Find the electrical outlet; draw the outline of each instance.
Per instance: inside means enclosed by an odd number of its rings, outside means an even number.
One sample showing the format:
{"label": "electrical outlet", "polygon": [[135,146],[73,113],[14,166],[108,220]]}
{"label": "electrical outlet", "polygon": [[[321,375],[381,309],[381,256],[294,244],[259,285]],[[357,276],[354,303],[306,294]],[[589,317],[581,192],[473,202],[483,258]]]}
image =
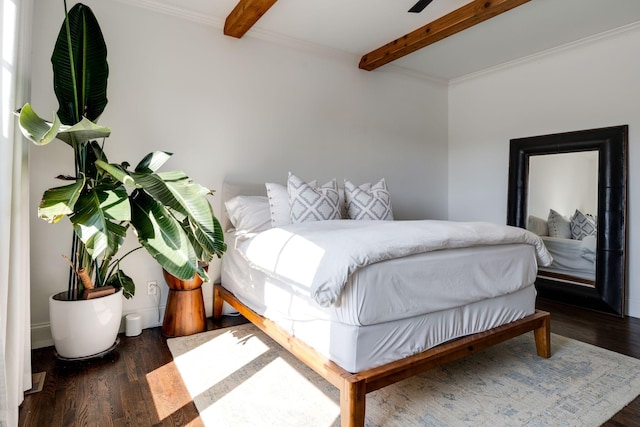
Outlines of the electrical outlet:
{"label": "electrical outlet", "polygon": [[147,295],[157,295],[158,285],[156,281],[149,281],[147,284]]}

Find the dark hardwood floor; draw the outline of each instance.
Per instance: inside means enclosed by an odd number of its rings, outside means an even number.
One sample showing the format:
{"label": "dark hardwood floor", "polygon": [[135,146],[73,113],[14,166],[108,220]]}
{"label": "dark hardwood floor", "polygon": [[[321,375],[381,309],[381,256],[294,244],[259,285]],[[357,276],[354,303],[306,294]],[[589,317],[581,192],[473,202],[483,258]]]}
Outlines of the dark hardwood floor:
{"label": "dark hardwood floor", "polygon": [[[139,337],[121,336],[119,345],[113,353],[98,360],[70,363],[57,360],[52,347],[33,350],[32,360],[33,372],[47,371],[43,391],[26,396],[20,410],[19,425],[31,427],[50,426],[203,426],[196,409],[181,381],[159,328],[145,329]],[[640,359],[640,319],[628,318],[623,319],[577,308],[550,301],[538,300],[538,308],[552,312],[552,332],[631,356]],[[640,426],[640,397],[636,399],[604,425],[610,427],[629,427]],[[213,329],[246,322],[242,317],[225,317],[218,321],[208,320],[208,328]]]}

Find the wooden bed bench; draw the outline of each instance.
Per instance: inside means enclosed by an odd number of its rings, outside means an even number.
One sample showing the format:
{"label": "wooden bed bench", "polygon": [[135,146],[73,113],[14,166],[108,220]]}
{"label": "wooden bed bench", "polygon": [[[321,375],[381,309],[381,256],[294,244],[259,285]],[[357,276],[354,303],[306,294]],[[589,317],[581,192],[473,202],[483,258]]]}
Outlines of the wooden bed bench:
{"label": "wooden bed bench", "polygon": [[214,284],[214,318],[221,317],[224,300],[251,322],[304,363],[340,390],[340,401],[341,423],[343,427],[362,427],[365,423],[365,410],[366,394],[433,368],[456,360],[530,331],[534,331],[536,349],[539,356],[547,358],[551,356],[550,343],[550,313],[540,311],[520,320],[483,332],[467,336],[440,345],[418,354],[357,373],[350,373],[326,358],[300,340],[284,331],[272,321],[259,315],[243,304],[219,284]]}

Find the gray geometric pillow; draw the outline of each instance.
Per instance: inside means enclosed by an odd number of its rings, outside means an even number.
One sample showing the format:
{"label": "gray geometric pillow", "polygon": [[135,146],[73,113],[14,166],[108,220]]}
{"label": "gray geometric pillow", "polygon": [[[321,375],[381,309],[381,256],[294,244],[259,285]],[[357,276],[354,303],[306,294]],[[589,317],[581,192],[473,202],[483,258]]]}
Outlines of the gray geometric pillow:
{"label": "gray geometric pillow", "polygon": [[393,220],[393,215],[390,194],[386,186],[384,178],[369,189],[358,187],[348,180],[345,180],[345,201],[348,215],[350,219],[357,220]]}
{"label": "gray geometric pillow", "polygon": [[299,223],[307,221],[317,221],[337,219],[341,218],[339,202],[339,196],[337,183],[335,179],[319,187],[312,186],[293,174],[289,172],[289,176],[287,186],[289,196],[290,208],[290,217],[291,223]]}
{"label": "gray geometric pillow", "polygon": [[595,235],[597,230],[596,221],[594,217],[590,215],[585,215],[580,211],[576,209],[575,213],[570,219],[570,224],[572,239],[581,240],[585,237]]}

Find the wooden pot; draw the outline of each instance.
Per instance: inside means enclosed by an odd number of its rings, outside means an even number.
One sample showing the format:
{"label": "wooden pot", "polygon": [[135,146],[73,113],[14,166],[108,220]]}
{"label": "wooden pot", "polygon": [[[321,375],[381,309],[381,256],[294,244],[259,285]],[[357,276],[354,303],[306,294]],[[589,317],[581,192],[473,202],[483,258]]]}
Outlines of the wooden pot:
{"label": "wooden pot", "polygon": [[169,291],[162,328],[162,334],[166,337],[173,337],[189,335],[206,331],[206,316],[203,296],[201,287],[203,282],[201,278],[196,274],[192,279],[186,280],[180,280],[163,269],[163,275],[166,282],[169,287]]}

